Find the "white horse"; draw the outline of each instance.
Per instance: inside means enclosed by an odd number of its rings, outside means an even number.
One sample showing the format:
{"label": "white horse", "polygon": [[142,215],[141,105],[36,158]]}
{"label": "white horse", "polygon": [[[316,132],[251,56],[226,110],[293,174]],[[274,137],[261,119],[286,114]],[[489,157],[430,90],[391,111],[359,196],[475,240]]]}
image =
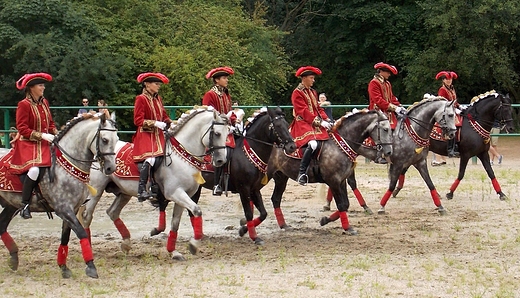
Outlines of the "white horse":
{"label": "white horse", "polygon": [[[115,146],[118,139],[116,126],[114,121],[105,119],[105,114],[85,114],[71,120],[62,131],[58,134],[53,143],[56,150],[53,156],[54,162],[50,169],[45,171],[44,175],[39,184],[39,189],[44,202],[36,195],[31,198],[30,207],[32,212],[46,212],[51,216],[52,211],[63,220],[61,245],[59,246],[57,261],[64,278],[71,278],[71,272],[66,265],[68,250],[68,244],[71,228],[80,240],[83,258],[87,266],[85,271],[88,277],[98,278],[97,270],[94,264],[91,246],[85,230],[77,219],[76,214],[88,193],[87,185],[92,162],[98,161],[99,172],[110,174],[116,170],[115,157]],[[0,175],[0,203],[4,208],[0,215],[0,235],[10,254],[9,266],[13,270],[18,270],[18,247],[7,231],[8,226],[13,216],[22,205],[21,199],[21,191],[13,191],[12,185],[18,183],[18,177],[7,174],[6,167],[1,166]]]}
{"label": "white horse", "polygon": [[[166,200],[175,202],[177,206],[181,206],[192,212],[195,216],[192,221],[195,235],[190,240],[190,251],[194,254],[198,252],[202,233],[202,213],[200,207],[195,203],[191,199],[203,181],[200,169],[195,165],[205,163],[199,158],[209,153],[213,155],[212,162],[215,167],[222,166],[226,161],[225,141],[229,131],[227,125],[227,118],[220,116],[212,107],[195,109],[183,115],[174,130],[169,134],[173,136],[167,141],[166,155],[155,171],[154,178],[160,189],[160,193]],[[99,171],[93,171],[90,180],[91,185],[97,189],[97,195],[89,195],[88,201],[82,214],[84,226],[89,233],[95,207],[104,191],[115,193],[116,197],[112,205],[106,211],[123,238],[121,249],[127,253],[131,248],[130,233],[120,217],[121,210],[128,203],[132,196],[137,196],[138,181],[133,179],[127,179],[119,177],[114,174],[107,176]],[[175,249],[175,241],[178,233],[171,231],[167,245],[167,249],[174,259],[179,254]],[[184,151],[172,150],[171,144],[176,141],[180,144]],[[119,141],[116,151],[128,143]]]}

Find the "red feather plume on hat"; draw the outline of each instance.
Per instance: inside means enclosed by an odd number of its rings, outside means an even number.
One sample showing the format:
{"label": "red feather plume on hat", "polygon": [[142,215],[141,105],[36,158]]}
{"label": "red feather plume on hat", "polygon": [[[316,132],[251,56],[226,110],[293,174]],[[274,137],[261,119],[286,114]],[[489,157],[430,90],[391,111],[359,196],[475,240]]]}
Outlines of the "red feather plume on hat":
{"label": "red feather plume on hat", "polygon": [[30,86],[37,84],[48,82],[52,81],[52,77],[50,74],[41,72],[43,73],[32,73],[23,75],[16,83],[16,86],[18,90],[23,90],[25,87]]}
{"label": "red feather plume on hat", "polygon": [[445,77],[448,79],[457,79],[458,77],[458,76],[455,72],[451,71],[442,71],[438,73],[435,78],[437,80],[442,77],[444,76]]}
{"label": "red feather plume on hat", "polygon": [[298,69],[295,74],[296,77],[299,77],[307,75],[313,75],[311,74],[317,75],[321,75],[322,73],[322,72],[319,68],[311,66],[303,66]]}
{"label": "red feather plume on hat", "polygon": [[157,82],[161,82],[165,84],[169,84],[169,80],[164,74],[160,73],[156,73],[148,72],[146,73],[142,73],[138,75],[137,80],[138,83],[147,82],[153,82],[153,81]]}
{"label": "red feather plume on hat", "polygon": [[230,67],[224,66],[225,67],[220,67],[212,69],[205,75],[206,79],[208,79],[212,78],[216,76],[222,76],[224,75],[229,76],[234,74],[234,70]]}
{"label": "red feather plume on hat", "polygon": [[374,69],[386,69],[392,73],[392,74],[397,75],[398,73],[398,71],[396,67],[392,65],[383,62],[379,62],[374,65]]}

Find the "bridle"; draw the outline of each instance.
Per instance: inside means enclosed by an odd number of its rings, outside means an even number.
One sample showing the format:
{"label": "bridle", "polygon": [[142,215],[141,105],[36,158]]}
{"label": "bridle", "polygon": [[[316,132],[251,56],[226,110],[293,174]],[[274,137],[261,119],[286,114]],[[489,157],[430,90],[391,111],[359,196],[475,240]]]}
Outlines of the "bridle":
{"label": "bridle", "polygon": [[369,132],[369,136],[373,134],[372,133],[376,128],[377,130],[377,140],[374,140],[375,144],[376,144],[375,149],[370,146],[367,146],[363,144],[359,144],[368,149],[377,150],[375,151],[380,152],[383,150],[383,146],[388,145],[392,145],[392,142],[388,143],[383,143],[381,140],[381,128],[382,128],[380,123],[383,122],[388,121],[389,123],[389,120],[386,116],[385,119],[379,119],[379,115],[378,114],[378,118],[374,126]]}
{"label": "bridle", "polygon": [[[504,114],[505,109],[511,109],[511,104],[502,101],[506,98],[503,97],[505,96],[499,95],[500,97],[500,103],[498,107],[494,110],[493,114],[494,120],[499,120],[500,129],[502,130],[507,124],[509,122],[513,121],[513,119],[511,118],[505,119]],[[477,105],[474,105],[474,107],[475,115],[474,120],[488,125],[493,125],[495,121],[490,121],[482,119],[479,115],[479,111],[477,109]],[[497,116],[500,115],[500,118]]]}
{"label": "bridle", "polygon": [[219,150],[226,149],[226,146],[214,146],[214,142],[215,128],[213,128],[217,125],[227,125],[223,122],[220,123],[213,120],[211,124],[205,132],[201,137],[201,141],[203,144],[203,140],[208,133],[209,133],[209,143],[207,149],[208,149],[206,153],[202,155],[201,155],[197,157],[201,157],[207,155],[213,155],[216,150]]}
{"label": "bridle", "polygon": [[286,144],[290,143],[289,139],[284,141],[278,132],[275,127],[275,121],[284,121],[285,116],[283,115],[277,115],[276,117],[272,118],[269,114],[268,112],[265,113],[269,116],[270,122],[268,129],[270,132],[270,139],[275,139],[275,140],[274,144],[261,140],[247,136],[247,134],[243,136],[246,139],[253,140],[253,141],[261,143],[265,145],[271,146],[275,145],[275,147],[280,148],[284,148]]}
{"label": "bridle", "polygon": [[[456,129],[454,129],[448,128],[447,120],[446,119],[447,111],[447,107],[448,107],[454,104],[454,101],[446,101],[442,115],[442,118],[438,121],[437,121],[445,135],[456,131]],[[415,117],[409,116],[410,115],[405,115],[405,117],[414,122],[419,126],[427,131],[431,131],[435,125],[436,124],[431,124],[430,122],[424,121]]]}

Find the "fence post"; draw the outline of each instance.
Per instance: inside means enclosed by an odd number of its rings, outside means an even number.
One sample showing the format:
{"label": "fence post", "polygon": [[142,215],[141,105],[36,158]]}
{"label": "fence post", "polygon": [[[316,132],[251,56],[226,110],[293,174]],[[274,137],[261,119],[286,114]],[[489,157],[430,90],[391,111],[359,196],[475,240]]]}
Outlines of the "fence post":
{"label": "fence post", "polygon": [[[4,130],[9,130],[10,128],[10,124],[9,111],[8,109],[4,109]],[[2,142],[3,143],[5,148],[9,149],[10,147],[10,143],[9,132],[5,132],[4,135]]]}

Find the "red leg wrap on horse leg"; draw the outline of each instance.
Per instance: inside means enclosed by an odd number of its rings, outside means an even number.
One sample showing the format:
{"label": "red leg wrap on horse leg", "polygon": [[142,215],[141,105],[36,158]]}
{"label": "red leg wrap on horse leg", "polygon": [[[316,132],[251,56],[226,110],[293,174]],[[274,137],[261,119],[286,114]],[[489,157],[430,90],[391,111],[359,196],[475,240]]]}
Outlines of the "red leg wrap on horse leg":
{"label": "red leg wrap on horse leg", "polygon": [[252,221],[248,221],[247,224],[248,231],[250,238],[254,241],[257,237],[257,235],[254,222]]}
{"label": "red leg wrap on horse leg", "polygon": [[89,240],[86,238],[82,238],[84,239],[80,239],[80,243],[82,252],[83,258],[85,262],[86,263],[93,260],[93,254],[91,246]]}
{"label": "red leg wrap on horse leg", "polygon": [[381,206],[385,206],[387,203],[389,199],[392,194],[392,191],[389,190],[388,189],[381,200],[380,204]]}
{"label": "red leg wrap on horse leg", "polygon": [[335,221],[340,218],[340,211],[336,211],[330,215],[329,218],[330,221]]}
{"label": "red leg wrap on horse leg", "polygon": [[341,211],[340,213],[339,211],[341,223],[343,229],[346,230],[350,227],[349,221],[348,219],[347,212],[345,211]]}
{"label": "red leg wrap on horse leg", "polygon": [[437,205],[437,207],[441,206],[441,202],[440,197],[437,191],[435,190],[437,189],[434,189],[430,191],[433,201],[436,207]]}
{"label": "red leg wrap on horse leg", "polygon": [[203,238],[203,231],[202,220],[202,216],[195,216],[190,218],[194,232],[194,238],[195,240],[199,240]]}
{"label": "red leg wrap on horse leg", "polygon": [[402,188],[404,184],[405,179],[405,175],[401,174],[398,179],[398,186],[396,187],[401,188]]}
{"label": "red leg wrap on horse leg", "polygon": [[158,231],[163,232],[165,230],[166,224],[166,216],[165,211],[160,211],[159,218],[159,223],[157,229]]}
{"label": "red leg wrap on horse leg", "polygon": [[260,225],[262,221],[261,220],[258,216],[257,218],[253,219],[253,222],[255,227],[259,225],[259,223]]}
{"label": "red leg wrap on horse leg", "polygon": [[123,239],[128,239],[130,238],[130,234],[126,226],[120,218],[119,218],[115,220],[114,223],[117,229],[121,235]]}
{"label": "red leg wrap on horse leg", "polygon": [[6,230],[1,236],[1,238],[4,244],[10,253],[14,253],[18,252],[18,248],[16,244],[8,232]]}
{"label": "red leg wrap on horse leg", "polygon": [[283,213],[282,212],[281,208],[275,208],[274,211],[277,222],[280,228],[281,227],[282,227],[286,225],[286,224]]}
{"label": "red leg wrap on horse leg", "polygon": [[491,181],[494,188],[497,193],[500,193],[501,191],[501,187],[499,183],[496,178],[493,178]]}
{"label": "red leg wrap on horse leg", "polygon": [[366,206],[366,203],[362,195],[358,189],[354,189],[356,190],[353,190],[353,192],[361,207],[362,206]]}
{"label": "red leg wrap on horse leg", "polygon": [[333,198],[333,193],[331,189],[329,187],[328,190],[326,200],[329,202],[331,202]]}
{"label": "red leg wrap on horse leg", "polygon": [[173,231],[170,231],[169,236],[167,240],[167,247],[166,247],[168,252],[170,252],[170,253],[174,251],[176,246],[177,236],[178,233]]}
{"label": "red leg wrap on horse leg", "polygon": [[455,191],[457,188],[460,182],[459,178],[458,180],[457,178],[453,183],[451,187],[450,186],[450,191],[451,193],[455,192]]}
{"label": "red leg wrap on horse leg", "polygon": [[57,256],[57,262],[58,266],[65,265],[66,265],[67,258],[68,254],[68,246],[66,245],[60,245],[58,249]]}

